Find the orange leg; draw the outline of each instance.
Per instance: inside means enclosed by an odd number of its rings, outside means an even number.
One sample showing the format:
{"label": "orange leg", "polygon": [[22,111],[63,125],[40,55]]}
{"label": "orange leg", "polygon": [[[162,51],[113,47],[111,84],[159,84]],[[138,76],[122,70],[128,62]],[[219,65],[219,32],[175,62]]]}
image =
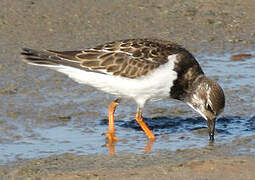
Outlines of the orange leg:
{"label": "orange leg", "polygon": [[143,117],[142,116],[142,112],[141,108],[139,108],[136,114],[136,120],[138,124],[139,124],[142,129],[146,134],[149,139],[149,140],[153,141],[155,140],[155,136],[150,130],[144,121]]}
{"label": "orange leg", "polygon": [[103,133],[108,136],[108,144],[112,144],[115,140],[116,141],[120,139],[116,137],[115,134],[114,118],[114,114],[115,110],[118,105],[120,100],[118,99],[117,98],[114,102],[109,105],[108,112],[109,129],[109,132]]}

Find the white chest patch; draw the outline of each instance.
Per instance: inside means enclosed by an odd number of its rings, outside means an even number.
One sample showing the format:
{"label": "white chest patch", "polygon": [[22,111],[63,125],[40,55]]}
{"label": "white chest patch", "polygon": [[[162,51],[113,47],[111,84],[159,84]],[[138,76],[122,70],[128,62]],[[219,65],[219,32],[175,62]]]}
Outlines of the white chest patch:
{"label": "white chest patch", "polygon": [[56,66],[52,68],[69,76],[69,77],[82,84],[86,84],[97,88],[105,92],[115,95],[119,97],[128,98],[134,99],[137,103],[139,107],[143,107],[147,100],[152,100],[161,99],[169,97],[170,90],[173,84],[173,81],[177,78],[177,74],[174,70],[174,64],[176,60],[176,54],[169,56],[168,57],[169,61],[166,63],[160,66],[147,75],[136,79],[132,79],[119,76],[101,74],[99,73],[89,72],[79,69],[67,66]]}

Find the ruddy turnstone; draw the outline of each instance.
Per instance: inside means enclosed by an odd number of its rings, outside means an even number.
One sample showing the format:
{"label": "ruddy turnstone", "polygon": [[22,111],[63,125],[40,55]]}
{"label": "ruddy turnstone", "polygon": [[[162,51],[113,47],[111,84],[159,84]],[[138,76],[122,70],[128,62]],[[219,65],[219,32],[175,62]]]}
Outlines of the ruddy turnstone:
{"label": "ruddy turnstone", "polygon": [[207,122],[210,140],[214,140],[215,122],[217,116],[223,111],[225,104],[224,92],[217,82],[206,77],[199,64],[190,52],[174,42],[152,39],[129,39],[119,41],[111,42],[91,48],[75,51],[58,51],[48,50],[40,51],[24,48],[22,54],[26,62],[33,65],[48,67],[65,74],[79,83],[89,85],[118,97],[109,107],[108,111],[109,115],[109,132],[105,133],[110,141],[119,140],[115,135],[114,120],[114,112],[119,103],[121,98],[126,98],[134,100],[137,104],[137,111],[135,119],[149,139],[153,140],[155,137],[146,124],[142,116],[142,110],[146,102],[152,100],[158,100],[166,98],[173,98],[184,102],[200,114]]}

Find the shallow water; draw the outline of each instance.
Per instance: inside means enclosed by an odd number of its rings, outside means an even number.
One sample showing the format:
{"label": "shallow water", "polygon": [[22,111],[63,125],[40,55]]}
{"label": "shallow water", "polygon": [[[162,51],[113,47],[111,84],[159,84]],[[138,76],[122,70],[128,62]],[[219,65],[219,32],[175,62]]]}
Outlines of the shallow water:
{"label": "shallow water", "polygon": [[[0,92],[1,113],[0,126],[0,163],[2,164],[21,159],[44,157],[54,154],[69,152],[80,154],[106,154],[110,150],[106,146],[105,138],[102,134],[108,127],[106,118],[107,108],[113,97],[97,91],[92,88],[78,84],[58,73],[42,68],[26,65],[20,62],[7,65],[5,72],[0,72],[1,87]],[[255,75],[254,71],[255,63],[254,57],[240,61],[232,61],[229,54],[223,55],[198,55],[198,60],[207,75],[219,81],[225,91],[227,102],[225,111],[217,121],[216,128],[215,145],[222,145],[231,143],[240,138],[255,135],[254,90]],[[144,109],[145,120],[156,135],[157,139],[152,146],[151,154],[160,150],[175,151],[181,149],[189,149],[209,146],[206,122],[187,106],[177,101],[171,100],[165,100],[156,102],[150,102]],[[122,139],[115,144],[115,152],[120,154],[125,152],[144,153],[148,143],[145,135],[133,119],[136,109],[133,102],[122,102],[118,108],[116,114],[116,136]],[[250,149],[250,153],[255,153],[254,149]]]}

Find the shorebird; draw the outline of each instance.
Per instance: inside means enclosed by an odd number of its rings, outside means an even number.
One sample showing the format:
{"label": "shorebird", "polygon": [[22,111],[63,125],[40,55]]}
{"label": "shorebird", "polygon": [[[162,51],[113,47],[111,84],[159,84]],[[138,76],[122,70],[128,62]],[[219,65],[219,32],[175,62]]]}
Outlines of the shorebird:
{"label": "shorebird", "polygon": [[22,55],[27,63],[34,65],[47,67],[65,74],[79,83],[92,86],[102,91],[115,95],[118,98],[110,104],[108,109],[109,131],[105,133],[110,141],[114,141],[119,139],[115,136],[114,117],[114,112],[119,103],[122,98],[130,99],[135,101],[137,105],[137,111],[135,119],[150,140],[154,140],[155,136],[146,124],[142,116],[142,110],[147,102],[151,100],[159,100],[169,98],[176,99],[184,102],[201,115],[207,122],[210,141],[214,140],[215,125],[216,117],[224,110],[225,102],[224,92],[217,82],[207,77],[202,70],[199,64],[191,53],[181,46],[173,42],[153,39],[128,39],[111,42],[91,48],[85,48],[84,50],[72,51],[62,51],[44,50],[40,51],[27,48],[23,48]]}

